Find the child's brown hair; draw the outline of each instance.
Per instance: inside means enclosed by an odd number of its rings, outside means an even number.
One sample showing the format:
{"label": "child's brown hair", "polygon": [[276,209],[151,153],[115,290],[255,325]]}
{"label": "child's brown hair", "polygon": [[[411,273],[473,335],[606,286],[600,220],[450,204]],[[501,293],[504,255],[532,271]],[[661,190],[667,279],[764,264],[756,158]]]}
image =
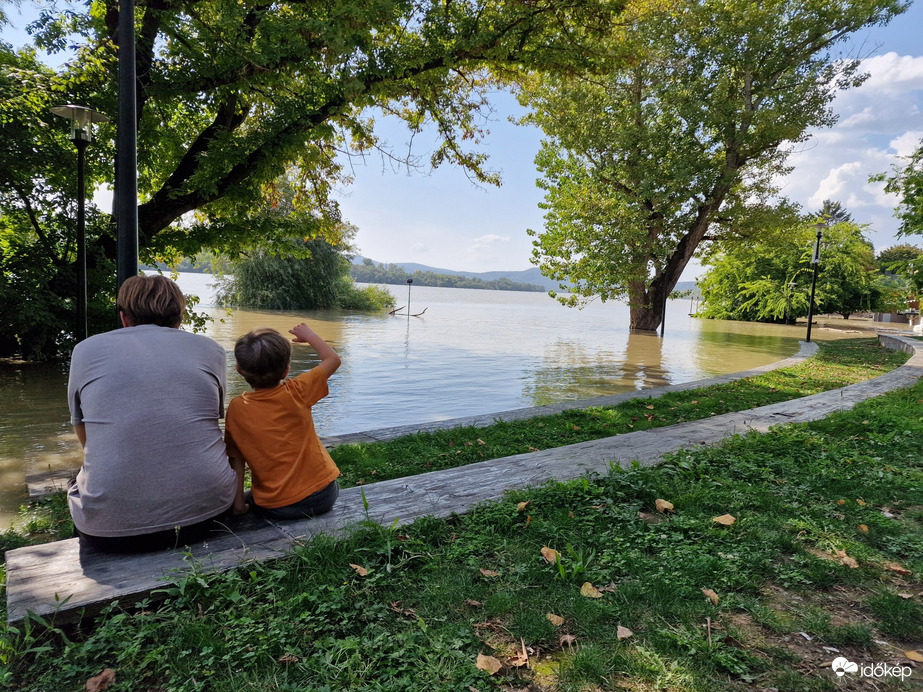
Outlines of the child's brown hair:
{"label": "child's brown hair", "polygon": [[253,389],[274,387],[283,379],[289,366],[292,352],[291,342],[274,329],[265,327],[253,330],[239,338],[235,345],[234,352],[239,372]]}

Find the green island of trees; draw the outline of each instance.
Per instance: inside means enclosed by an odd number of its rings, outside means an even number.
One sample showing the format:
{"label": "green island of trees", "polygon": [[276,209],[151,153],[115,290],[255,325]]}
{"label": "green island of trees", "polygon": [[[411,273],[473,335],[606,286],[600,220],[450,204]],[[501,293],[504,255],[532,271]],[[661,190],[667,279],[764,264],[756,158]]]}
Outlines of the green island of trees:
{"label": "green island of trees", "polygon": [[474,277],[459,275],[440,274],[435,272],[418,270],[409,275],[401,266],[390,264],[375,264],[371,259],[364,259],[362,264],[353,264],[350,270],[352,278],[357,282],[373,284],[405,284],[410,280],[416,285],[424,286],[481,289],[538,292],[544,292],[545,288],[534,284],[515,282],[507,278],[502,278],[488,281]]}

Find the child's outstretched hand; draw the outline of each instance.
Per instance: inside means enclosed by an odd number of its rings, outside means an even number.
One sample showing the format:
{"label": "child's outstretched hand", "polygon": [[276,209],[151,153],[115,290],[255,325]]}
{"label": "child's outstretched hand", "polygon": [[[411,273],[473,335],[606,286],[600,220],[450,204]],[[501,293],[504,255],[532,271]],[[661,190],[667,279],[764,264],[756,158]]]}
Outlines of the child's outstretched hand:
{"label": "child's outstretched hand", "polygon": [[293,342],[304,343],[309,343],[310,338],[316,334],[306,323],[300,323],[288,331],[296,337],[292,339]]}

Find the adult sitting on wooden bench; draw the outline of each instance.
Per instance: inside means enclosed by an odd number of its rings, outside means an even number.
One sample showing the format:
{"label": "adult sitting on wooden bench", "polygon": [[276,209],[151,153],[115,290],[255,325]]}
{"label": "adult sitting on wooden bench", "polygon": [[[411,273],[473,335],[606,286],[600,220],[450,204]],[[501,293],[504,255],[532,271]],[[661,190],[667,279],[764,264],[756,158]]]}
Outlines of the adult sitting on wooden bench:
{"label": "adult sitting on wooden bench", "polygon": [[223,415],[226,380],[226,351],[210,338],[180,330],[186,300],[176,284],[164,276],[130,276],[119,289],[118,302],[123,328],[90,337],[74,347],[67,390],[72,423],[84,450],[84,463],[68,493],[69,508],[82,546],[109,552],[141,552],[178,547],[207,538],[211,531],[222,529],[215,521],[227,514],[235,498],[237,478],[229,463],[218,422]]}

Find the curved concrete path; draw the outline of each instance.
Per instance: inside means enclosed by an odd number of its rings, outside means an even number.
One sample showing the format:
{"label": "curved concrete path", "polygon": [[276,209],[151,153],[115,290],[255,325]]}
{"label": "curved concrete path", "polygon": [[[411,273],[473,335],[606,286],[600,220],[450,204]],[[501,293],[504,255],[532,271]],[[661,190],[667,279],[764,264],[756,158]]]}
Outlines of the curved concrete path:
{"label": "curved concrete path", "polygon": [[[663,455],[686,447],[718,443],[726,438],[752,430],[765,431],[775,424],[815,420],[891,390],[912,386],[923,374],[923,342],[900,336],[879,335],[884,346],[913,353],[907,364],[878,378],[836,390],[768,406],[647,431],[634,432],[558,448],[507,457],[343,490],[335,507],[329,514],[310,520],[277,524],[249,518],[222,535],[190,549],[200,571],[225,571],[251,560],[277,558],[289,552],[293,544],[319,533],[339,532],[361,520],[371,520],[386,526],[409,523],[425,515],[441,517],[461,513],[480,501],[501,498],[506,491],[554,480],[568,480],[590,472],[606,473],[613,464],[628,466],[635,460],[646,466],[656,463]],[[56,623],[95,611],[113,600],[124,599],[127,606],[192,569],[180,550],[126,557],[81,551],[75,539],[7,551],[8,621],[20,621],[30,610],[44,616],[56,614]],[[498,418],[527,417],[523,411],[546,413],[554,406],[444,422],[438,426],[472,425],[477,418],[489,423]],[[794,362],[790,359],[766,368],[704,382],[726,381]],[[604,404],[600,398],[593,401],[558,405],[569,407]],[[650,390],[622,396],[657,396],[659,392]],[[703,387],[702,381],[664,389]],[[400,434],[433,428],[425,425]],[[804,348],[796,359],[801,360],[808,354]],[[606,404],[620,397],[605,397]]]}

